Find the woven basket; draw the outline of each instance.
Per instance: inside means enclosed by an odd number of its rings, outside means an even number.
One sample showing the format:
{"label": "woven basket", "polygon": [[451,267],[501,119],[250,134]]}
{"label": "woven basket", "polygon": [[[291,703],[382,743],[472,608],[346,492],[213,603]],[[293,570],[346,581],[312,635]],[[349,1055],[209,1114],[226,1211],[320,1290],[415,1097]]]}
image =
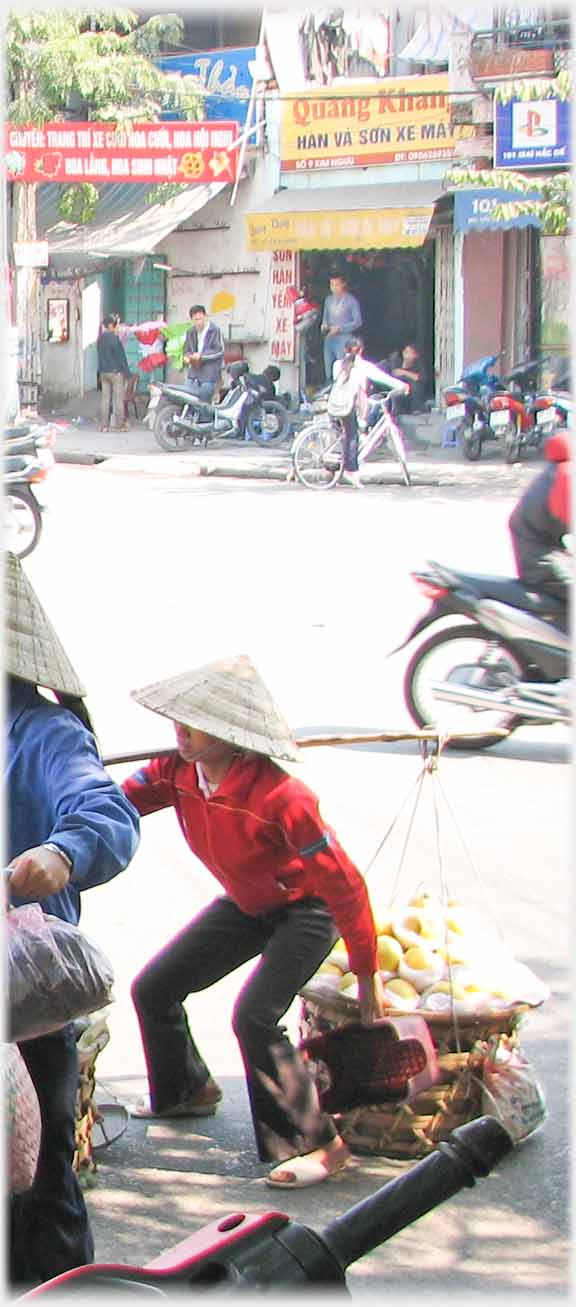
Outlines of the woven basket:
{"label": "woven basket", "polygon": [[[514,1035],[527,1005],[519,1004],[498,1012],[459,1015],[418,1012],[428,1023],[438,1054],[441,1077],[438,1083],[407,1102],[359,1108],[338,1118],[338,1129],[353,1153],[377,1155],[404,1160],[424,1157],[456,1127],[482,1114],[482,1081],[478,1073],[480,1060],[473,1051],[476,1042],[497,1034]],[[303,989],[299,1025],[302,1040],[323,1033],[358,1017],[358,1003],[335,992],[322,994]],[[320,1089],[326,1085],[326,1071],[320,1062],[310,1066]],[[392,1014],[396,1020],[400,1014],[396,1011]]]}
{"label": "woven basket", "polygon": [[75,1117],[75,1140],[74,1169],[80,1176],[91,1175],[96,1171],[96,1162],[93,1154],[92,1141],[92,1129],[99,1116],[94,1099],[96,1087],[95,1065],[98,1055],[108,1043],[110,1036],[106,1020],[100,1011],[86,1019],[86,1028],[79,1037],[77,1041],[79,1072]]}

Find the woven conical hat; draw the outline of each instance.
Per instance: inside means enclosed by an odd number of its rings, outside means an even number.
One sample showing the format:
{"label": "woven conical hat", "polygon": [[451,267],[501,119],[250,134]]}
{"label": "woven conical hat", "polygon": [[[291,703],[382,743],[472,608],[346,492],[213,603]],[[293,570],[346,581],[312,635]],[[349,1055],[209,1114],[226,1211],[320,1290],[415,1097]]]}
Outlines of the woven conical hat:
{"label": "woven conical hat", "polygon": [[200,668],[131,692],[137,702],[174,721],[202,731],[243,748],[267,755],[294,761],[300,761],[300,753],[287,725],[251,660],[244,654],[210,663]]}
{"label": "woven conical hat", "polygon": [[73,696],[84,697],[86,692],[66,654],[27,577],[20,561],[15,555],[7,553],[5,557],[5,615],[4,619],[5,635],[5,670],[13,676],[39,686]]}

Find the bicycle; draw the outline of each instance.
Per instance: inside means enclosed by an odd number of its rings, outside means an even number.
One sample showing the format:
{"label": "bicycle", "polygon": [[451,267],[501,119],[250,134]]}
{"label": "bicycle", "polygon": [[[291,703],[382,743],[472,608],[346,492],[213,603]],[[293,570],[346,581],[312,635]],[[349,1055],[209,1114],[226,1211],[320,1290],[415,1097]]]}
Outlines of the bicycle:
{"label": "bicycle", "polygon": [[[325,412],[319,414],[297,435],[292,448],[292,463],[295,476],[306,487],[318,490],[330,489],[341,481],[344,473],[342,440],[343,424],[341,419],[332,418]],[[410,488],[412,484],[407,462],[403,433],[389,406],[392,392],[387,396],[371,400],[371,415],[380,410],[375,422],[365,430],[359,423],[358,463],[360,467],[386,441],[400,464],[405,485]]]}

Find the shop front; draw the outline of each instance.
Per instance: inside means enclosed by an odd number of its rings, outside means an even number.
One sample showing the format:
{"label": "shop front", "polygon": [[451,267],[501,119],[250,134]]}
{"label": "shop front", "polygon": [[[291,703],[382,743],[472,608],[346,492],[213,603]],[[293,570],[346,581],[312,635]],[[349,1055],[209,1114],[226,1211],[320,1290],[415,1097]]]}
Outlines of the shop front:
{"label": "shop front", "polygon": [[[397,196],[394,203],[389,186],[357,187],[351,208],[349,193],[342,187],[281,191],[259,210],[246,215],[246,239],[248,250],[268,250],[291,261],[291,274],[307,299],[321,306],[328,292],[331,276],[342,276],[361,307],[363,336],[368,357],[380,362],[410,342],[416,344],[423,360],[427,379],[427,395],[432,394],[435,369],[435,324],[434,319],[435,243],[431,230],[436,201],[441,193],[440,183],[416,183],[411,187],[413,203],[409,206]],[[325,382],[319,321],[306,335],[300,366],[300,385],[315,387]]]}

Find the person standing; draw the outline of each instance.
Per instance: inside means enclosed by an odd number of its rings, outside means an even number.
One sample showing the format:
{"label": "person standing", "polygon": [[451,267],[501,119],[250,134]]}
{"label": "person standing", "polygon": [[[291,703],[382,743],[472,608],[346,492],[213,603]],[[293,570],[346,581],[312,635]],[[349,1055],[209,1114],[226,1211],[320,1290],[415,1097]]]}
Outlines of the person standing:
{"label": "person standing", "polygon": [[518,577],[527,588],[551,596],[562,604],[567,611],[573,587],[574,568],[571,551],[566,548],[565,537],[570,534],[572,527],[572,456],[570,434],[566,431],[559,431],[547,438],[544,447],[545,466],[532,480],[517,502],[509,519],[509,528]]}
{"label": "person standing", "polygon": [[192,325],[185,337],[183,360],[188,366],[188,375],[189,389],[201,399],[207,402],[211,401],[219,382],[224,354],[224,346],[220,328],[208,318],[204,305],[196,304],[188,310]]}
{"label": "person standing", "polygon": [[[10,905],[39,902],[46,913],[76,924],[80,918],[81,893],[114,877],[129,865],[139,839],[139,817],[129,800],[104,770],[84,701],[85,691],[17,558],[9,553],[5,560],[5,669],[8,674],[5,710],[6,812],[5,847]],[[10,1199],[9,1273],[11,1284],[31,1286],[94,1260],[93,1241],[82,1191],[73,1168],[78,1062],[74,1024],[69,1023],[52,1034],[24,1041],[19,1047],[39,1098],[42,1128],[40,1155],[33,1188]],[[50,701],[37,687],[51,690],[57,701]]]}
{"label": "person standing", "polygon": [[[369,381],[389,387],[393,398],[408,393],[409,387],[407,382],[386,371],[363,357],[364,343],[360,337],[351,337],[346,340],[344,357],[334,363],[334,384],[328,400],[328,414],[339,417],[343,428],[343,469],[342,482],[358,489],[363,489],[358,467],[358,419],[366,419],[368,412],[367,394]],[[344,407],[346,411],[335,411]],[[336,402],[331,406],[333,396]]]}
{"label": "person standing", "polygon": [[330,278],[329,286],[330,291],[325,300],[321,325],[321,331],[324,336],[324,357],[325,379],[328,384],[333,378],[333,364],[344,357],[346,339],[356,333],[362,325],[362,316],[359,303],[355,296],[349,292],[346,279],[342,276],[337,275]]}
{"label": "person standing", "polygon": [[272,1186],[298,1188],[324,1181],[348,1163],[348,1151],[330,1116],[321,1110],[315,1084],[281,1022],[291,1003],[342,934],[349,950],[350,966],[358,977],[361,1018],[366,1024],[383,1015],[383,990],[378,966],[374,922],[364,881],[320,813],[317,797],[271,759],[299,760],[299,750],[251,659],[241,656],[217,662],[132,693],[137,702],[173,721],[177,749],[152,761],[122,783],[126,794],[142,816],[172,806],[189,847],[221,885],[221,893],[147,964],[131,986],[147,1064],[150,1099],[133,1107],[133,1114],[145,1118],[193,1118],[214,1114],[222,1095],[190,1032],[184,1005],[187,995],[203,991],[250,960],[259,959],[236,999],[231,1023],[242,1053],[259,1158],[276,1163],[266,1180]]}
{"label": "person standing", "polygon": [[112,424],[115,429],[123,431],[128,429],[125,412],[125,389],[130,370],[125,350],[118,334],[119,328],[119,315],[109,315],[104,318],[97,344],[98,369],[101,382],[101,431],[108,431],[110,427],[110,413],[112,407]]}

